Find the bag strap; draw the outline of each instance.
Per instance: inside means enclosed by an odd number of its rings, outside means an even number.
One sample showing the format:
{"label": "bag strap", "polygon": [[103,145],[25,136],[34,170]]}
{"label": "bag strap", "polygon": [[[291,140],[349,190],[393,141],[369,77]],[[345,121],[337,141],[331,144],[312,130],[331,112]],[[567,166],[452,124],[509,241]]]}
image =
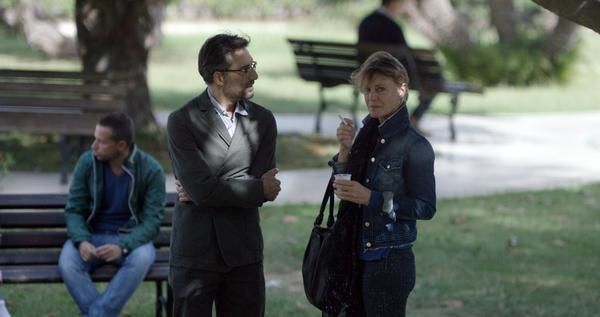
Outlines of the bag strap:
{"label": "bag strap", "polygon": [[327,203],[329,202],[329,213],[327,223],[327,228],[330,228],[335,223],[334,216],[334,198],[333,179],[333,175],[329,180],[325,193],[323,197],[318,216],[315,220],[314,226],[321,226],[323,220],[325,208],[327,207]]}

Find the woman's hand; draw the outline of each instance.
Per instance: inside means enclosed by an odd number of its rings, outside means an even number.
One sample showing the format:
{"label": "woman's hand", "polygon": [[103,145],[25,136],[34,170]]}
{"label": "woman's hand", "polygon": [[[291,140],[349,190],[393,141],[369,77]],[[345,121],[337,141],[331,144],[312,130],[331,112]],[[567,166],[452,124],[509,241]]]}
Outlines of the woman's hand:
{"label": "woman's hand", "polygon": [[370,201],[371,194],[371,190],[365,187],[356,181],[344,180],[335,180],[333,184],[335,191],[336,196],[341,199],[354,203],[362,205],[368,205]]}
{"label": "woman's hand", "polygon": [[351,148],[355,133],[355,126],[353,120],[346,118],[342,118],[342,119],[337,129],[336,134],[337,139],[339,143],[339,147],[338,162],[346,162],[349,153]]}

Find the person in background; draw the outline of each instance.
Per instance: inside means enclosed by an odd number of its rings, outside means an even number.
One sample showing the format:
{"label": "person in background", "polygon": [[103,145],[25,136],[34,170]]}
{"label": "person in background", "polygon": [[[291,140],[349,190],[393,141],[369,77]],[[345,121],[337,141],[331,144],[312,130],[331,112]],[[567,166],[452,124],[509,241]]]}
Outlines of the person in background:
{"label": "person in background", "polygon": [[392,317],[405,316],[406,301],[415,284],[415,260],[412,248],[417,236],[416,220],[430,220],[436,212],[436,201],[434,167],[434,152],[429,142],[410,125],[406,104],[409,78],[403,65],[388,52],[375,52],[352,74],[352,80],[363,94],[368,113],[355,140],[355,123],[350,119],[343,119],[337,129],[337,139],[339,143],[339,152],[330,163],[335,173],[348,173],[352,175],[352,180],[335,180],[333,184],[337,196],[341,199],[339,214],[352,213],[360,215],[355,226],[357,241],[353,242],[357,250],[353,252],[359,259],[359,275],[354,279],[359,281],[362,297],[362,309],[367,317]]}
{"label": "person in background", "polygon": [[[152,157],[135,146],[134,141],[134,129],[132,120],[125,113],[115,112],[103,116],[96,125],[92,147],[80,157],[75,168],[64,215],[69,239],[65,243],[60,254],[59,269],[65,284],[83,316],[118,316],[123,307],[144,278],[155,258],[155,249],[152,242],[158,234],[163,217],[166,196],[165,187],[165,177],[162,166]],[[90,277],[90,272],[105,264],[112,264],[118,266],[118,270],[102,294],[96,289]]]}
{"label": "person in background", "polygon": [[208,88],[169,116],[167,128],[169,152],[180,198],[175,208],[171,241],[169,282],[173,290],[175,316],[207,317],[212,315],[213,303],[218,317],[264,317],[265,303],[265,284],[263,266],[263,240],[258,209],[263,203],[275,200],[280,190],[280,182],[276,177],[275,151],[277,132],[275,118],[269,110],[249,100],[254,95],[254,84],[257,79],[256,62],[248,50],[249,40],[236,35],[218,34],[206,40],[198,54],[198,70]]}
{"label": "person in background", "polygon": [[[404,33],[400,25],[396,22],[394,18],[403,12],[406,0],[382,0],[380,7],[361,20],[358,29],[358,44],[374,44],[397,45],[403,47],[409,48],[405,38]],[[410,117],[411,124],[421,133],[425,135],[426,133],[420,129],[419,123],[425,112],[429,109],[436,94],[424,91],[420,91],[419,96],[419,103],[412,113]]]}

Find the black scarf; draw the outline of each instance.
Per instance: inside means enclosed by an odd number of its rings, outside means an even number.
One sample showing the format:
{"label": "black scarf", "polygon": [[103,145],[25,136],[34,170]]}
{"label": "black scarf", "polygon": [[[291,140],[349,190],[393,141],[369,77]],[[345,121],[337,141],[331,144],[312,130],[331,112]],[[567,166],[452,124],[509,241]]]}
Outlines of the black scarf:
{"label": "black scarf", "polygon": [[[351,263],[346,263],[345,267],[349,268],[349,272],[352,276],[351,289],[352,305],[347,307],[345,316],[352,317],[363,316],[362,294],[361,283],[361,270],[359,257],[358,242],[360,235],[360,231],[361,209],[360,205],[346,201],[341,201],[338,212],[338,219],[341,218],[349,217],[347,224],[352,226],[352,238],[345,246],[345,250],[349,250],[351,254],[350,258]],[[364,186],[370,157],[374,151],[379,133],[378,127],[379,123],[376,119],[369,117],[359,132],[352,146],[348,160],[347,171],[352,174],[352,179],[359,182]]]}

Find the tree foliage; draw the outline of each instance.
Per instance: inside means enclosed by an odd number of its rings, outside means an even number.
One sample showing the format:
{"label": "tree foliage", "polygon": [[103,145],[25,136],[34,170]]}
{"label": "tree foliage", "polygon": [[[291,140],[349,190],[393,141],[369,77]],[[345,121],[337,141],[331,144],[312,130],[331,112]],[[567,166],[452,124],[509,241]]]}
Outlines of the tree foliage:
{"label": "tree foliage", "polygon": [[451,69],[457,77],[490,85],[501,84],[524,85],[552,80],[565,80],[576,57],[576,25],[530,2],[511,0],[406,0],[405,18],[418,30],[441,48]]}

